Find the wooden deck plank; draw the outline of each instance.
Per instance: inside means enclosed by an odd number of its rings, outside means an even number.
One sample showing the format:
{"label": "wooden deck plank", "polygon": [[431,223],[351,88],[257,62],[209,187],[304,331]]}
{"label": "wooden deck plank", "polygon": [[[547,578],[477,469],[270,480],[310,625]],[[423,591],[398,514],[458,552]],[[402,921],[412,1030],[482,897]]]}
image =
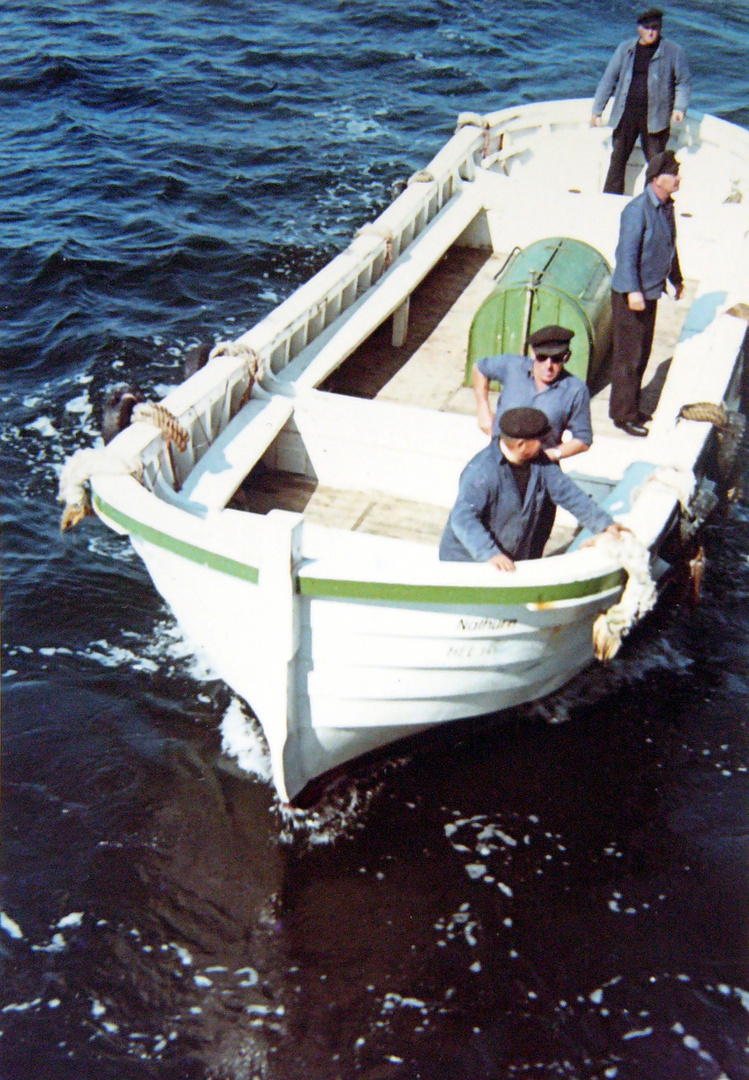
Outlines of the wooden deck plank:
{"label": "wooden deck plank", "polygon": [[273,470],[257,470],[236,495],[234,505],[239,509],[264,515],[275,508],[302,513],[311,523],[417,541],[433,545],[438,543],[448,512],[444,507],[387,496],[381,493],[339,489],[317,484],[314,480],[294,474]]}

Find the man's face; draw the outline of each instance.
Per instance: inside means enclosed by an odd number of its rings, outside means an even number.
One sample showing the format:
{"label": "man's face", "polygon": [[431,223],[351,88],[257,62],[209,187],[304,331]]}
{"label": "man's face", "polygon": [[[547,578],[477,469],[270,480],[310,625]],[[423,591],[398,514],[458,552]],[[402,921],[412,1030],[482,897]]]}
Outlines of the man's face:
{"label": "man's face", "polygon": [[556,381],[560,376],[567,353],[551,356],[547,355],[542,352],[537,353],[531,345],[531,354],[533,361],[533,370],[534,378],[539,382],[550,385]]}
{"label": "man's face", "polygon": [[678,191],[680,185],[680,178],[679,174],[672,174],[664,173],[659,175],[656,179],[661,191],[665,193],[667,197]]}
{"label": "man's face", "polygon": [[539,456],[542,446],[542,441],[536,437],[532,439],[519,439],[507,440],[512,452],[512,460],[517,464],[522,464]]}
{"label": "man's face", "polygon": [[660,34],[660,27],[645,27],[638,24],[638,30],[639,42],[644,45],[651,45],[658,41]]}

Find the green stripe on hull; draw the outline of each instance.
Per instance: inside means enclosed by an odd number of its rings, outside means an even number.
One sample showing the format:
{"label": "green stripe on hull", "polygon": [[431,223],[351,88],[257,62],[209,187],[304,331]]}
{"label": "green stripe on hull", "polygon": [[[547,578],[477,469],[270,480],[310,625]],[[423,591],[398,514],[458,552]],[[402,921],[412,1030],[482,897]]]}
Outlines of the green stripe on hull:
{"label": "green stripe on hull", "polygon": [[414,585],[406,583],[359,581],[302,577],[297,580],[300,594],[311,597],[421,603],[445,605],[488,604],[494,605],[543,604],[595,595],[615,588],[624,583],[624,571],[618,570],[602,576],[585,580],[554,584],[492,587],[447,585]]}
{"label": "green stripe on hull", "polygon": [[257,585],[259,574],[257,568],[179,539],[136,520],[109,505],[99,495],[94,495],[93,504],[97,511],[123,527],[129,533],[178,555],[193,562]]}
{"label": "green stripe on hull", "polygon": [[[623,584],[625,576],[621,569],[595,578],[555,584],[493,587],[381,582],[303,577],[297,579],[297,591],[308,597],[450,605],[492,605],[543,604],[586,597],[609,591]],[[95,494],[93,500],[96,511],[119,525],[129,533],[188,560],[257,585],[259,573],[257,568],[179,539],[145,524],[116,509]]]}

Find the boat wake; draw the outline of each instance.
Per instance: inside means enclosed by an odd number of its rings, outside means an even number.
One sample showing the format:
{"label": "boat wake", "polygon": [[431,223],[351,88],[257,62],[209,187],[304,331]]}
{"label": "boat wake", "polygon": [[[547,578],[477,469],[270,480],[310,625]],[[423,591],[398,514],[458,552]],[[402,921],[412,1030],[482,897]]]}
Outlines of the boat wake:
{"label": "boat wake", "polygon": [[686,674],[694,664],[694,658],[672,641],[661,639],[655,641],[651,634],[645,634],[640,642],[633,642],[624,657],[590,666],[571,682],[550,696],[521,708],[528,712],[533,719],[542,719],[551,724],[565,723],[570,720],[575,709],[596,705],[627,687],[633,687],[658,671]]}

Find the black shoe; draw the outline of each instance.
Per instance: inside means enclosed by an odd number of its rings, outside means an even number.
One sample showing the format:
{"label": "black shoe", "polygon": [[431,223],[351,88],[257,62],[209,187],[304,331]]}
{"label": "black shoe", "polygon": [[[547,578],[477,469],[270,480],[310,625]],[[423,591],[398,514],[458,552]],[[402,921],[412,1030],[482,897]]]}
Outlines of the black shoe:
{"label": "black shoe", "polygon": [[615,422],[615,426],[631,436],[638,437],[647,437],[649,433],[646,427],[638,423],[630,421]]}

